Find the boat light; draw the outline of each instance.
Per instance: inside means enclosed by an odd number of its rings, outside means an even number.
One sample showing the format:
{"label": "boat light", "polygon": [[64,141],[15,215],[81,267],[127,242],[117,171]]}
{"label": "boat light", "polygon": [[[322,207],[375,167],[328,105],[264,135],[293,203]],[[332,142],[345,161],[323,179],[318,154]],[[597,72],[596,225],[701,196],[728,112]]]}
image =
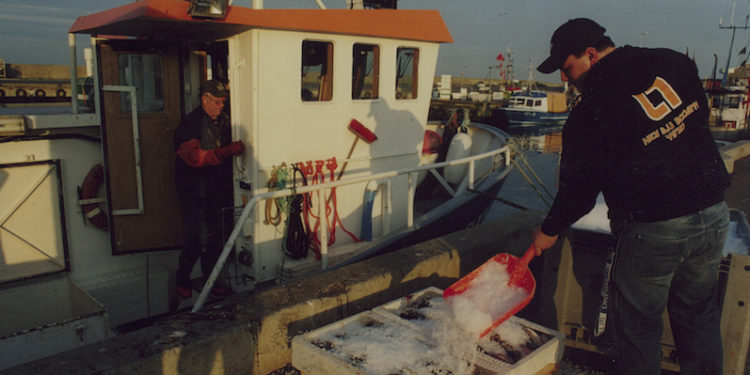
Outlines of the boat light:
{"label": "boat light", "polygon": [[363,0],[363,5],[365,9],[397,9],[397,4],[398,0]]}
{"label": "boat light", "polygon": [[188,14],[194,18],[208,18],[217,19],[224,18],[227,10],[228,0],[190,0],[190,5],[188,9]]}

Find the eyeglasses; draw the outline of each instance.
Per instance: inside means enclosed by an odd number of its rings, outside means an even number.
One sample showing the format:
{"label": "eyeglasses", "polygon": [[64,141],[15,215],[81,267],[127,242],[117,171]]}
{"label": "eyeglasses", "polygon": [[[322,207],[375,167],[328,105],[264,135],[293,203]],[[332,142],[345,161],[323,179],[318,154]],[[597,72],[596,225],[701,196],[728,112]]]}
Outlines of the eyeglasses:
{"label": "eyeglasses", "polygon": [[217,106],[221,106],[225,105],[226,98],[215,98],[211,96],[213,95],[208,94],[204,94],[205,97],[210,100],[213,104]]}

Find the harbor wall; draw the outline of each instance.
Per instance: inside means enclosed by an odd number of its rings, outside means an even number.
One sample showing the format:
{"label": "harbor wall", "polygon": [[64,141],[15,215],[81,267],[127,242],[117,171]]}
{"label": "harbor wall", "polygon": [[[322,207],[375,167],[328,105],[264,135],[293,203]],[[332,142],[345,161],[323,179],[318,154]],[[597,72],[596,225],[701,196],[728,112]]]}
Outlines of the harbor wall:
{"label": "harbor wall", "polygon": [[[213,374],[268,374],[291,363],[290,341],[293,337],[430,286],[445,288],[501,251],[521,256],[530,243],[532,231],[544,217],[540,212],[522,212],[336,270],[250,294],[240,294],[207,306],[196,314],[182,313],[162,320],[148,327],[6,370],[0,374],[152,374],[168,375]],[[532,300],[529,311],[538,311]]]}

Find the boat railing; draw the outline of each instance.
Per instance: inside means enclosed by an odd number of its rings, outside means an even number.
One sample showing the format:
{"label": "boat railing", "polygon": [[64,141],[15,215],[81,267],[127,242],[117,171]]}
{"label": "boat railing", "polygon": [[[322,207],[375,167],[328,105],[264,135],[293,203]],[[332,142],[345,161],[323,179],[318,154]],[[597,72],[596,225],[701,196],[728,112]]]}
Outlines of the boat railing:
{"label": "boat railing", "polygon": [[[399,176],[408,175],[407,212],[407,228],[413,228],[414,222],[414,202],[417,184],[417,173],[428,171],[436,176],[441,185],[454,195],[464,189],[473,190],[475,182],[486,176],[486,174],[475,178],[475,163],[480,160],[494,157],[503,153],[504,167],[510,166],[511,152],[511,146],[507,145],[491,151],[459,159],[375,174],[349,178],[315,185],[309,185],[266,192],[253,196],[244,207],[226,243],[191,312],[196,312],[200,310],[220,273],[230,253],[245,222],[255,210],[258,204],[268,199],[287,197],[305,193],[323,192],[328,189],[365,182],[390,180]],[[455,192],[438,173],[436,169],[468,164],[468,172]],[[326,270],[328,263],[328,249],[327,245],[328,225],[327,220],[321,220],[322,224],[318,227],[320,241],[321,267]],[[325,205],[321,204],[318,207],[320,217],[325,217]],[[389,197],[391,184],[387,183],[387,188]],[[493,162],[493,168],[497,164]]]}

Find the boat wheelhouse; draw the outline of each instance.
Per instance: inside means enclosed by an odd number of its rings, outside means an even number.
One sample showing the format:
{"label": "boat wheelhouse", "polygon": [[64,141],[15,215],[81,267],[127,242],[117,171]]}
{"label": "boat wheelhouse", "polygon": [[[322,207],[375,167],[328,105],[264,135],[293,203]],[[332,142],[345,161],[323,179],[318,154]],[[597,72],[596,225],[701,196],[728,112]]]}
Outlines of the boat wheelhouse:
{"label": "boat wheelhouse", "polygon": [[748,119],[750,116],[749,95],[747,86],[739,86],[741,85],[720,87],[717,80],[716,84],[712,84],[707,91],[711,110],[710,129],[715,138],[728,141],[735,141],[745,138],[748,133]]}

